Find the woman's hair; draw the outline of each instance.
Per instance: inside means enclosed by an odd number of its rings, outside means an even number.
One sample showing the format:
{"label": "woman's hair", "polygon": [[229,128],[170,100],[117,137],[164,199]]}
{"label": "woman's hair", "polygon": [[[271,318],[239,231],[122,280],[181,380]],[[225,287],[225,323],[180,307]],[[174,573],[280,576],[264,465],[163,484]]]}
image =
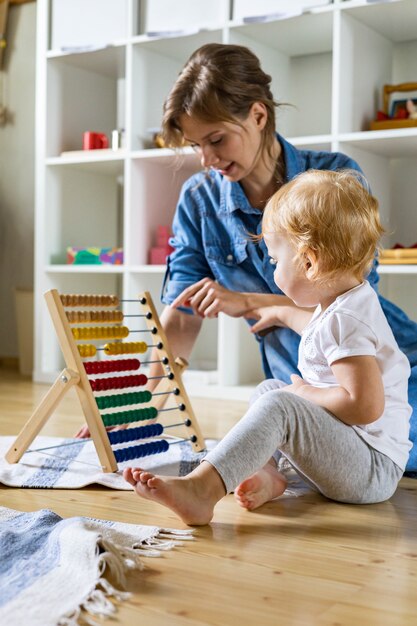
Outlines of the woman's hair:
{"label": "woman's hair", "polygon": [[351,272],[361,281],[370,269],[381,236],[384,232],[380,219],[377,199],[370,193],[366,179],[356,170],[332,171],[308,170],[280,188],[269,201],[265,209],[262,224],[262,235],[270,233],[282,234],[289,238],[296,251],[296,256],[302,263],[308,250],[313,251],[317,257],[317,272],[311,279],[323,282],[333,279],[342,272],[347,271]]}
{"label": "woman's hair", "polygon": [[162,135],[166,145],[174,148],[183,145],[184,138],[179,119],[184,113],[208,123],[225,122],[241,124],[248,116],[252,105],[256,102],[263,103],[267,110],[268,118],[263,133],[262,147],[270,151],[274,142],[275,124],[275,109],[277,105],[270,90],[271,77],[262,70],[259,59],[247,48],[242,46],[211,43],[201,47],[192,54],[179,75],[165,102],[162,124]]}

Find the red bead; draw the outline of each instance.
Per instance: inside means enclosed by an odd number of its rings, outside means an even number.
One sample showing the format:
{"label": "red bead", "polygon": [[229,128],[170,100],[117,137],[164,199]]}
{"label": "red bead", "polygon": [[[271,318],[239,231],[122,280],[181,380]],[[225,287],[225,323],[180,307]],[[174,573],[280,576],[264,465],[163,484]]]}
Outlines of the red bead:
{"label": "red bead", "polygon": [[147,376],[143,374],[129,376],[113,377],[98,379],[90,380],[90,384],[93,391],[102,391],[114,389],[121,389],[129,387],[135,387],[142,386],[146,384],[148,380]]}
{"label": "red bead", "polygon": [[140,368],[140,363],[139,359],[133,358],[131,359],[112,360],[100,361],[95,361],[85,362],[84,365],[87,374],[94,374],[114,372],[119,371],[123,371],[136,370]]}

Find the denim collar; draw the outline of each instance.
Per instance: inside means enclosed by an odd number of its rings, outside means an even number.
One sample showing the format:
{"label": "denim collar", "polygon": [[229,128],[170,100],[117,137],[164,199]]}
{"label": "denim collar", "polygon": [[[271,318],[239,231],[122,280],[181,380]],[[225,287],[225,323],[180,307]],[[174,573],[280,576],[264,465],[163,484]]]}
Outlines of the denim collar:
{"label": "denim collar", "polygon": [[[232,214],[237,209],[249,214],[261,214],[260,210],[251,206],[241,186],[238,182],[232,182],[228,181],[223,177],[220,186],[220,211]],[[304,170],[301,157],[300,151],[293,146],[277,133],[276,136],[282,148],[285,167],[285,182],[291,179]]]}

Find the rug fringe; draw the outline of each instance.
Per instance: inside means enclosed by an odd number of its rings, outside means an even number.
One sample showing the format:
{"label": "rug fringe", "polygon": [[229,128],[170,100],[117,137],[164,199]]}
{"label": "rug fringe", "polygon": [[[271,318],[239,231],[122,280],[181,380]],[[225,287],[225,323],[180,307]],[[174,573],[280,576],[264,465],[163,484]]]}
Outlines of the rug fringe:
{"label": "rug fringe", "polygon": [[[133,594],[121,590],[110,583],[107,576],[111,577],[115,584],[123,588],[126,584],[126,572],[132,569],[142,570],[144,566],[140,556],[153,557],[159,557],[162,551],[167,551],[182,544],[183,540],[193,540],[193,530],[181,530],[161,528],[155,536],[133,545],[130,547],[112,542],[102,536],[98,537],[97,545],[98,567],[99,577],[94,588],[90,592],[77,609],[61,618],[56,626],[79,626],[86,624],[90,626],[101,626],[101,622],[96,621],[95,617],[111,617],[117,610],[113,600],[124,601]],[[105,578],[106,569],[108,573]]]}
{"label": "rug fringe", "polygon": [[141,542],[133,545],[133,548],[138,551],[144,556],[149,557],[159,557],[162,551],[168,551],[178,546],[181,546],[185,540],[194,540],[193,529],[187,530],[182,530],[161,528],[155,536]]}
{"label": "rug fringe", "polygon": [[112,577],[118,585],[124,587],[126,582],[125,574],[127,569],[135,568],[143,569],[143,565],[137,553],[133,550],[113,543],[99,536],[97,543],[98,568],[99,576],[94,588],[82,602],[78,608],[60,619],[57,626],[80,626],[80,618],[82,623],[91,626],[101,626],[92,616],[109,617],[115,614],[116,610],[113,600],[123,601],[130,597],[131,593],[122,591],[110,583],[108,579],[104,577],[105,570],[108,569],[108,575]]}

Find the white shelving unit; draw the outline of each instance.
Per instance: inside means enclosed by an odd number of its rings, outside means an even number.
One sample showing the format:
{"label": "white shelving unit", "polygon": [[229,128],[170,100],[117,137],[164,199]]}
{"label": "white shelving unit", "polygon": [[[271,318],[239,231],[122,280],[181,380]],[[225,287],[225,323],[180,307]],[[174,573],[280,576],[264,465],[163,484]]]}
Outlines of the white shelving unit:
{"label": "white shelving unit", "polygon": [[[43,301],[43,292],[53,287],[63,292],[117,293],[127,299],[148,289],[158,304],[165,267],[148,265],[148,256],[158,224],[171,224],[181,184],[200,167],[196,156],[187,150],[179,159],[171,150],[150,148],[149,129],[160,126],[162,103],[185,61],[196,48],[209,41],[248,45],[261,59],[264,69],[271,74],[274,98],[295,105],[278,109],[277,129],[298,147],[319,150],[339,150],[358,160],[380,202],[384,223],[388,229],[387,246],[399,241],[408,246],[417,241],[417,128],[377,131],[367,130],[380,103],[382,85],[417,81],[417,9],[415,0],[374,1],[340,0],[300,9],[302,2],[292,3],[299,13],[275,15],[275,19],[233,19],[233,2],[220,0],[209,5],[202,0],[120,0],[123,38],[119,21],[115,27],[118,38],[97,46],[97,41],[85,41],[75,50],[51,49],[54,1],[38,0],[37,57],[37,117],[35,308],[36,323],[35,380],[51,381],[63,363]],[[191,359],[188,383],[191,393],[243,398],[262,377],[258,348],[243,321],[223,317],[205,322]],[[416,319],[416,266],[382,266],[381,271],[381,291]],[[123,266],[81,266],[65,264],[66,246],[122,246],[126,260]],[[92,130],[110,134],[115,128],[124,128],[125,144],[121,151],[104,150],[81,153],[83,131]],[[100,19],[87,11],[97,0],[84,0],[83,21],[91,20],[91,33],[98,32]],[[146,30],[155,30],[155,6],[159,3],[164,16],[163,30],[158,36],[147,36]],[[179,18],[184,31],[179,33],[167,28],[170,2],[175,6],[175,27]],[[108,1],[114,11],[114,0],[107,0],[100,5],[103,12]]]}

